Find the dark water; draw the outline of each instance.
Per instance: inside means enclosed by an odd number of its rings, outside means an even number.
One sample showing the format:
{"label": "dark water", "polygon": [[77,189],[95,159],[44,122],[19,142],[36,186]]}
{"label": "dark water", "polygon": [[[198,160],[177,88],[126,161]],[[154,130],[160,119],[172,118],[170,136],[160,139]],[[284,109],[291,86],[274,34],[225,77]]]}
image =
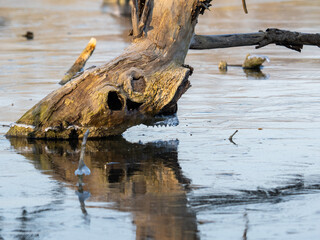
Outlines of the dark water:
{"label": "dark water", "polygon": [[[120,54],[130,41],[127,36],[130,26],[126,18],[119,16],[126,11],[113,3],[104,3],[100,0],[84,1],[30,0],[22,2],[17,0],[0,0],[0,121],[2,125],[0,129],[0,239],[233,239],[318,239],[320,235],[320,123],[320,50],[316,47],[306,46],[300,54],[274,45],[257,50],[252,47],[201,51],[190,51],[186,61],[196,69],[190,80],[193,86],[179,101],[178,126],[147,127],[139,126],[130,129],[121,137],[100,141],[88,141],[85,160],[92,174],[85,177],[83,188],[79,187],[74,172],[77,168],[81,142],[30,141],[19,139],[7,139],[3,136],[8,129],[7,125],[18,119],[22,114],[50,92],[59,87],[57,83],[79,54],[91,37],[96,37],[98,45],[87,66],[102,64]],[[215,8],[200,19],[196,33],[209,34],[219,34],[239,32],[252,32],[269,27],[275,27],[305,32],[320,33],[320,1],[258,1],[254,3],[248,2],[249,15],[244,15],[239,1],[214,1]],[[218,70],[219,60],[226,60],[231,64],[241,64],[248,52],[269,56],[271,63],[266,63],[261,73],[244,72],[241,68],[231,67],[225,75]],[[29,41],[21,36],[28,30],[34,32],[35,38]],[[227,139],[235,130],[239,130],[231,142]]]}

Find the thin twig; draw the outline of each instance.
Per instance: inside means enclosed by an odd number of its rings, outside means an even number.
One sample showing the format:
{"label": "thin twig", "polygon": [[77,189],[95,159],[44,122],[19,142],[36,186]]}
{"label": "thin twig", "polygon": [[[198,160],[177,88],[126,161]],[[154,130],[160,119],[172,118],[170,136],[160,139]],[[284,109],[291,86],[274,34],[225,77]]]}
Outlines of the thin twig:
{"label": "thin twig", "polygon": [[239,131],[237,130],[229,137],[229,141],[234,144],[237,145],[233,140],[233,136]]}
{"label": "thin twig", "polygon": [[247,14],[248,14],[247,6],[246,5],[246,1],[244,0],[242,0],[242,4],[244,12]]}
{"label": "thin twig", "polygon": [[245,212],[244,215],[245,223],[245,227],[242,238],[243,240],[247,240],[247,238],[249,227],[249,220],[247,212]]}

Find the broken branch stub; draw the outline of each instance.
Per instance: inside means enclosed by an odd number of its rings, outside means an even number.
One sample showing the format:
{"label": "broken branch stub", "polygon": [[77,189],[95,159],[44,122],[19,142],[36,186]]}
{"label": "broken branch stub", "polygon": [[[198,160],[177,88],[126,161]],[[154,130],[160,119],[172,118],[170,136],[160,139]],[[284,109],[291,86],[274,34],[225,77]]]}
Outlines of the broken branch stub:
{"label": "broken branch stub", "polygon": [[96,40],[95,38],[91,38],[85,49],[83,51],[72,66],[65,74],[63,78],[59,83],[60,85],[64,85],[65,84],[73,78],[75,77],[75,75],[81,71],[92,54],[95,49],[96,44]]}
{"label": "broken branch stub", "polygon": [[242,0],[242,3],[243,9],[246,15],[247,14],[248,14],[247,6],[246,5],[246,1],[244,0]]}
{"label": "broken branch stub", "polygon": [[139,6],[149,7],[142,12],[143,31],[125,51],[122,55],[104,65],[86,70],[83,74],[51,93],[23,115],[8,132],[6,136],[11,136],[35,138],[79,138],[83,137],[85,130],[90,129],[90,138],[106,137],[112,135],[119,135],[132,126],[143,123],[148,124],[157,114],[174,114],[177,109],[177,102],[181,96],[190,86],[188,79],[192,72],[190,67],[183,64],[193,35],[198,16],[210,5],[211,0],[165,0],[159,1],[151,0],[142,4],[139,0]]}

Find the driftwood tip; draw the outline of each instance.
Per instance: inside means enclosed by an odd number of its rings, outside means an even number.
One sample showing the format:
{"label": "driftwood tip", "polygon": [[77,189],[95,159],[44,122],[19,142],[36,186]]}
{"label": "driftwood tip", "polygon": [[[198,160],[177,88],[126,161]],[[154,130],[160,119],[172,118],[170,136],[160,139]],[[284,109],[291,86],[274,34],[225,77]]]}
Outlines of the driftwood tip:
{"label": "driftwood tip", "polygon": [[89,45],[92,47],[95,47],[96,45],[96,38],[91,38],[88,44]]}
{"label": "driftwood tip", "polygon": [[95,38],[91,38],[86,47],[69,70],[66,72],[63,78],[59,83],[60,85],[64,85],[65,84],[75,77],[84,67],[87,61],[90,57],[95,49],[96,45],[96,41],[97,42]]}
{"label": "driftwood tip", "polygon": [[244,0],[242,0],[242,3],[243,9],[246,15],[247,14],[248,14],[247,6],[246,5],[246,1]]}

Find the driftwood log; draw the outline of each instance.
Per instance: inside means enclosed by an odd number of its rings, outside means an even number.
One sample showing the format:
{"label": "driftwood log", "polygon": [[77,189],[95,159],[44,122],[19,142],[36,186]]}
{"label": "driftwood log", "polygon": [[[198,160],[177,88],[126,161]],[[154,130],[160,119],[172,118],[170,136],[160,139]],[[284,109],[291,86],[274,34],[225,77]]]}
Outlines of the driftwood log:
{"label": "driftwood log", "polygon": [[104,65],[87,70],[81,75],[50,94],[23,115],[10,129],[6,135],[13,136],[35,138],[82,138],[86,130],[90,128],[90,138],[103,137],[120,134],[133,125],[150,122],[156,114],[174,114],[177,110],[177,101],[190,85],[188,79],[192,72],[192,68],[183,64],[194,32],[198,16],[203,13],[210,5],[211,0],[132,0],[134,13],[132,18],[134,33],[133,43],[126,49],[124,53],[112,61]]}
{"label": "driftwood log", "polygon": [[6,135],[10,137],[20,137],[57,139],[82,138],[86,130],[90,129],[90,138],[104,137],[121,134],[129,127],[140,124],[148,124],[155,120],[155,116],[164,115],[173,115],[177,110],[177,102],[190,86],[189,77],[194,69],[184,63],[189,47],[196,49],[206,49],[226,47],[254,45],[261,47],[271,43],[282,45],[299,51],[304,44],[319,45],[319,34],[303,34],[274,29],[269,29],[265,32],[250,34],[236,35],[237,40],[231,40],[235,37],[229,35],[215,36],[205,36],[193,35],[198,16],[211,6],[211,0],[131,0],[133,35],[133,41],[123,54],[105,65],[88,69],[68,83],[50,94],[23,115],[10,129]]}

